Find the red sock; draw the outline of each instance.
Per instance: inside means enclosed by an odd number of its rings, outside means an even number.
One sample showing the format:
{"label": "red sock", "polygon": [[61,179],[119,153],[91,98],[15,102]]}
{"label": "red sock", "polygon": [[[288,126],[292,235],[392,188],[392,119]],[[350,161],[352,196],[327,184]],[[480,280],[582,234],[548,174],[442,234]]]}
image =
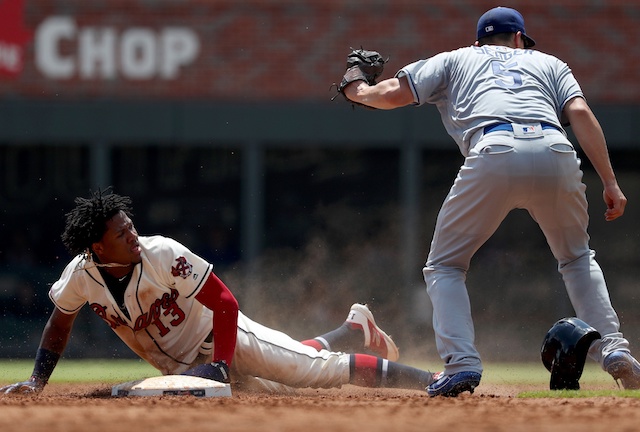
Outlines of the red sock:
{"label": "red sock", "polygon": [[349,383],[365,387],[378,387],[381,385],[383,366],[384,359],[373,356],[364,354],[350,354],[350,376]]}
{"label": "red sock", "polygon": [[419,369],[406,365],[401,364],[377,357],[364,354],[352,354],[350,357],[350,374],[349,383],[352,384],[365,387],[381,387],[423,390],[434,381],[433,374],[429,371]]}
{"label": "red sock", "polygon": [[321,349],[326,349],[318,340],[312,339],[311,340],[307,340],[300,342],[304,345],[310,346],[314,348],[318,351],[323,350]]}

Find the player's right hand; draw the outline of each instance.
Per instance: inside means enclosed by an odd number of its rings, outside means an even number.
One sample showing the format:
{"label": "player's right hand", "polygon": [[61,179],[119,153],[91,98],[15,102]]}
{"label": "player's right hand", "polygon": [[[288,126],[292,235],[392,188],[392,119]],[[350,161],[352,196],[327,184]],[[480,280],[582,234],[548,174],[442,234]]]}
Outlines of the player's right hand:
{"label": "player's right hand", "polygon": [[198,365],[182,373],[181,375],[194,376],[213,380],[224,383],[230,383],[229,368],[225,361],[219,361],[210,363]]}
{"label": "player's right hand", "polygon": [[0,394],[8,395],[11,394],[22,394],[24,395],[33,394],[35,395],[40,393],[46,385],[39,380],[32,377],[29,380],[8,385],[0,388]]}
{"label": "player's right hand", "polygon": [[614,220],[623,215],[627,203],[627,199],[619,187],[616,183],[614,184],[605,185],[603,192],[603,198],[607,206],[607,209],[605,213],[605,220],[610,221]]}

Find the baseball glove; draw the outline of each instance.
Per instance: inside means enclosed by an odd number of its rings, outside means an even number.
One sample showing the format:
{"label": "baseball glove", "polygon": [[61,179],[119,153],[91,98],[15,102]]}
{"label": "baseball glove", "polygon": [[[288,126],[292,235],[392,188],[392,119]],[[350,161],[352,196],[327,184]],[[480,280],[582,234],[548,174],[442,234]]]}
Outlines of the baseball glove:
{"label": "baseball glove", "polygon": [[[384,58],[378,52],[361,49],[352,49],[352,52],[347,56],[346,71],[340,84],[336,85],[338,93],[343,95],[347,99],[344,93],[344,88],[352,82],[361,80],[366,82],[370,85],[376,85],[376,79],[383,73],[384,65],[389,60]],[[337,93],[332,99],[333,100],[337,97]]]}

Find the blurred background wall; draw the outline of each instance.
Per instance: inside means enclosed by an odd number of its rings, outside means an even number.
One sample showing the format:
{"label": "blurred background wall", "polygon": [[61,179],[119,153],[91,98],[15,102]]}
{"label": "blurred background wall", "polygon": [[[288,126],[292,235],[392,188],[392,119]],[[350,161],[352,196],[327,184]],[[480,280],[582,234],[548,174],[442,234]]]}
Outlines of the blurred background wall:
{"label": "blurred background wall", "polygon": [[[437,359],[431,326],[431,311],[421,274],[437,212],[463,158],[447,136],[433,107],[409,107],[387,113],[353,107],[336,96],[332,84],[341,79],[349,47],[365,47],[389,56],[385,78],[412,61],[474,43],[476,20],[496,3],[478,0],[337,0],[305,1],[283,0],[226,1],[214,0],[0,0],[0,357],[32,357],[51,307],[46,293],[70,258],[60,243],[65,213],[73,207],[73,198],[112,185],[116,192],[133,197],[137,230],[143,234],[161,233],[174,237],[214,263],[216,271],[238,297],[242,310],[255,320],[304,339],[341,325],[352,302],[368,302],[380,323],[397,340],[405,359]],[[638,281],[640,154],[638,147],[640,3],[616,0],[511,1],[504,5],[520,9],[538,49],[560,57],[571,66],[608,137],[612,160],[630,204],[623,219],[605,224],[600,182],[587,160],[583,164],[590,202],[592,245],[603,268],[625,333],[637,350],[640,341]],[[538,360],[541,338],[558,318],[574,315],[544,238],[525,212],[514,211],[473,260],[468,282],[480,351],[488,360]],[[132,357],[131,353],[87,307],[75,327],[66,357]]]}

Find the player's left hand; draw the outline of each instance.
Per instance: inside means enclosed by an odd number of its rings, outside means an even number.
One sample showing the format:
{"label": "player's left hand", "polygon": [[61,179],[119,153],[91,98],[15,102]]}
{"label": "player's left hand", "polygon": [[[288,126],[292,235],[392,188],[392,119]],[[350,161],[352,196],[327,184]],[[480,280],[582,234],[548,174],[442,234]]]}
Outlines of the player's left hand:
{"label": "player's left hand", "polygon": [[361,49],[353,50],[347,57],[346,71],[340,83],[337,87],[338,93],[346,97],[344,90],[346,86],[355,81],[364,81],[371,86],[375,85],[377,79],[382,73],[384,69],[384,64],[389,60],[383,58],[378,52]]}
{"label": "player's left hand", "polygon": [[182,373],[181,375],[194,376],[213,380],[224,383],[230,383],[229,368],[225,361],[219,361],[210,363],[198,365]]}

